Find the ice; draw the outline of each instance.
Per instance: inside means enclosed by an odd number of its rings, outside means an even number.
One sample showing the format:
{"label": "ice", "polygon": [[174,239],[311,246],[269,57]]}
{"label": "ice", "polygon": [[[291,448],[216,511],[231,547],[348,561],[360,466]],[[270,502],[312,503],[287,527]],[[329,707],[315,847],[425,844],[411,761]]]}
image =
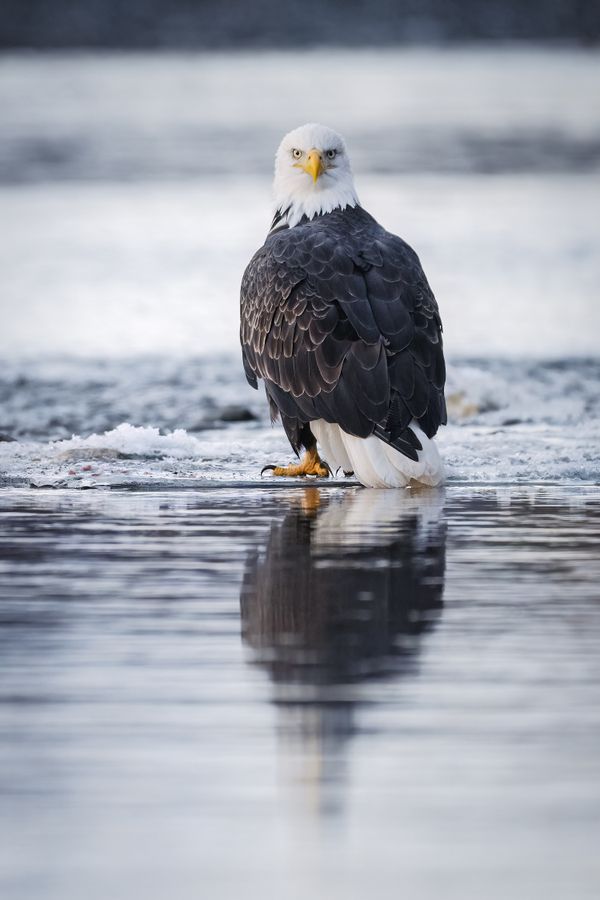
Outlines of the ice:
{"label": "ice", "polygon": [[176,459],[199,457],[202,447],[202,443],[181,428],[166,434],[161,434],[159,429],[151,426],[134,426],[128,423],[122,423],[115,428],[100,435],[92,434],[85,438],[75,435],[69,440],[57,442],[54,446],[59,450],[62,457],[66,454],[76,456],[78,450],[92,450],[96,448],[118,450],[121,454],[148,456],[166,456]]}
{"label": "ice", "polygon": [[[600,409],[600,235],[596,205],[600,178],[600,119],[595,98],[600,59],[594,51],[516,47],[425,49],[356,53],[265,54],[9,56],[0,61],[3,128],[0,137],[0,315],[0,431],[17,441],[0,445],[1,482],[72,487],[259,482],[261,466],[293,458],[280,426],[269,427],[266,399],[245,384],[238,344],[240,279],[246,263],[263,240],[270,218],[272,158],[281,133],[305,119],[322,120],[346,132],[361,201],[383,224],[415,246],[440,305],[448,367],[449,425],[438,434],[449,482],[597,482]],[[255,421],[227,424],[218,412],[231,403],[248,409]],[[307,61],[315,83],[327,83],[327,91],[305,93],[304,74]]]}
{"label": "ice", "polygon": [[584,428],[590,420],[598,421],[600,414],[600,362],[591,360],[570,360],[543,362],[538,361],[490,359],[472,360],[455,360],[449,359],[446,391],[450,420],[500,426],[512,426],[526,423],[555,425],[566,430],[578,425]]}
{"label": "ice", "polygon": [[[269,425],[265,395],[244,386],[239,359],[235,355],[198,366],[181,360],[181,378],[165,359],[145,368],[122,362],[104,363],[101,376],[95,364],[74,360],[57,368],[41,361],[22,369],[14,364],[0,369],[0,388],[11,391],[13,419],[8,424],[19,441],[0,444],[0,472],[5,483],[29,483],[71,487],[205,483],[209,481],[270,483],[268,475],[261,482],[260,471],[264,465],[289,461],[294,456],[279,424]],[[544,363],[518,360],[460,360],[449,360],[448,372],[449,425],[439,431],[438,438],[449,482],[492,483],[531,482],[592,483],[600,482],[600,362],[577,360]],[[185,420],[188,397],[204,397],[207,411],[218,396],[248,400],[258,419],[227,424],[206,418],[201,431],[172,426],[175,419]],[[137,371],[135,407],[140,420],[93,432],[84,423],[98,417],[95,406],[104,404],[103,383],[111,398],[131,386],[131,366]],[[50,441],[31,434],[29,422],[43,418],[50,391],[61,395],[61,405],[53,411],[71,420],[76,417],[78,433],[68,438]],[[81,385],[95,383],[95,393],[87,390],[88,404],[81,403]],[[156,375],[170,380],[169,394]],[[50,431],[63,431],[60,422],[47,426]],[[147,414],[155,421],[151,426],[142,420]]]}

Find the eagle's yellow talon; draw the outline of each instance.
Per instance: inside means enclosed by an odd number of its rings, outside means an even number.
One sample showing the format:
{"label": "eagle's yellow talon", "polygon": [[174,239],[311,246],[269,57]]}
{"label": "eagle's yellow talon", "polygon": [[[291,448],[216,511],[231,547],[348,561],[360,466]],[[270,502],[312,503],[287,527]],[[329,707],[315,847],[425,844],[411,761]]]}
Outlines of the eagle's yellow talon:
{"label": "eagle's yellow talon", "polygon": [[274,476],[293,477],[314,476],[326,478],[334,475],[328,463],[320,458],[316,449],[313,449],[306,452],[300,463],[283,467],[270,465],[264,467],[261,471],[261,477],[265,471],[272,471]]}

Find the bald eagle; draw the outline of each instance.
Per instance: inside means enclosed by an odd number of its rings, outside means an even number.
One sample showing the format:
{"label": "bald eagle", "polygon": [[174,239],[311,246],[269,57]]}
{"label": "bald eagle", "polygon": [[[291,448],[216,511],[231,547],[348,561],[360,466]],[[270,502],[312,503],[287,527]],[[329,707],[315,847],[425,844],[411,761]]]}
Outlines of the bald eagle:
{"label": "bald eagle", "polygon": [[273,420],[279,416],[294,452],[306,451],[299,464],[267,467],[276,476],[326,476],[339,467],[355,475],[365,487],[401,487],[412,483],[439,484],[443,477],[443,466],[433,438],[446,416],[444,393],[445,371],[439,310],[416,253],[398,237],[386,231],[358,202],[345,142],[333,129],[309,123],[285,135],[275,157],[275,214],[264,245],[255,253],[244,273],[241,288],[241,340],[244,369],[250,385],[257,388],[259,378],[264,381]]}

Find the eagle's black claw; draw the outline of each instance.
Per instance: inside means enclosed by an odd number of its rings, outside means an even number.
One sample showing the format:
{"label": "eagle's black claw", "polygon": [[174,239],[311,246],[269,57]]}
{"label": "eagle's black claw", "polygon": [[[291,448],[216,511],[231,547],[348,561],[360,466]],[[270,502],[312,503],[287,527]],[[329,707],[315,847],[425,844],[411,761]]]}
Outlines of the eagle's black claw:
{"label": "eagle's black claw", "polygon": [[262,477],[264,473],[264,472],[269,471],[269,470],[274,471],[276,467],[273,465],[268,465],[262,468],[260,475]]}

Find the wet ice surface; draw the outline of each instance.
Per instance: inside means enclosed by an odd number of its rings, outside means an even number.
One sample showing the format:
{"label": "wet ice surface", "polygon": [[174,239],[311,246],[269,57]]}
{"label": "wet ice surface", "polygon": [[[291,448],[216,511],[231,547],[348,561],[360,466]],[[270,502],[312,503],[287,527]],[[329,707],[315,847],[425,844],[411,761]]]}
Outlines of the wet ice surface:
{"label": "wet ice surface", "polygon": [[3,897],[88,898],[233,897],[243,892],[270,898],[398,896],[398,886],[415,898],[596,897],[598,888],[597,819],[600,800],[600,608],[598,604],[600,507],[597,488],[454,488],[441,492],[369,491],[358,488],[230,489],[148,493],[6,489],[0,492],[0,689]]}
{"label": "wet ice surface", "polygon": [[[0,432],[16,440],[0,443],[0,484],[84,488],[108,486],[153,487],[193,487],[195,483],[257,481],[263,465],[288,461],[293,455],[279,424],[271,427],[264,391],[254,392],[245,382],[239,356],[231,355],[185,360],[161,358],[93,362],[44,360],[0,364],[0,392],[2,416]],[[438,433],[449,482],[512,482],[596,483],[600,482],[600,363],[591,360],[533,361],[483,359],[450,361],[448,387],[450,424]]]}

